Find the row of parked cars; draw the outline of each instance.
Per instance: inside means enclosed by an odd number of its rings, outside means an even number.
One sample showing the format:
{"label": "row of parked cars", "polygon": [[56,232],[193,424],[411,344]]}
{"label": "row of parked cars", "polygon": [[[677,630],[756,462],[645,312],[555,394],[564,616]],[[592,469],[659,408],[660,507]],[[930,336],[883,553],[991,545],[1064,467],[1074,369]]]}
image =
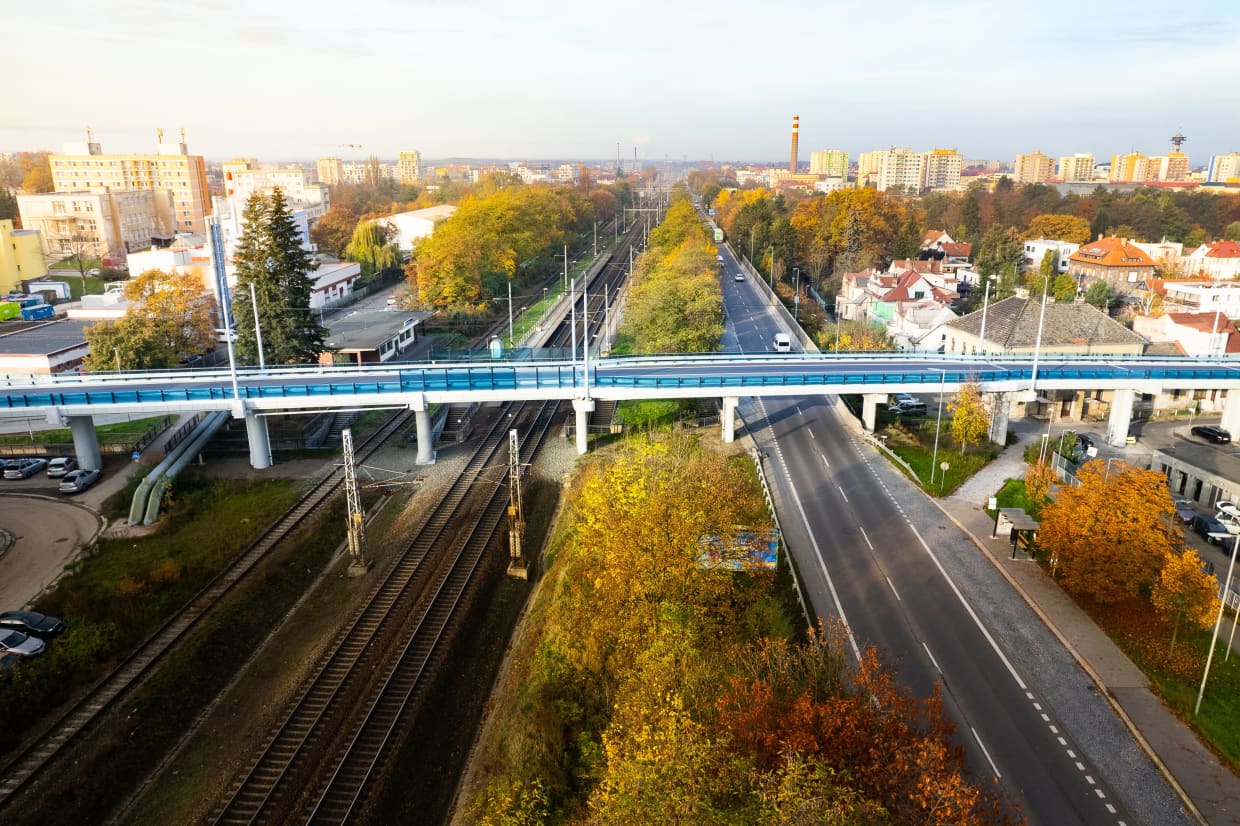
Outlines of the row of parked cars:
{"label": "row of parked cars", "polygon": [[57,618],[33,611],[7,611],[0,614],[0,671],[8,670],[21,662],[23,658],[36,656],[44,652],[49,641],[64,632],[66,627],[64,622]]}
{"label": "row of parked cars", "polygon": [[61,480],[59,484],[59,492],[69,494],[81,492],[99,480],[101,473],[100,469],[88,470],[79,468],[76,459],[71,457],[60,457],[49,460],[36,457],[8,459],[0,463],[4,479],[15,480],[28,478],[44,470],[48,478]]}

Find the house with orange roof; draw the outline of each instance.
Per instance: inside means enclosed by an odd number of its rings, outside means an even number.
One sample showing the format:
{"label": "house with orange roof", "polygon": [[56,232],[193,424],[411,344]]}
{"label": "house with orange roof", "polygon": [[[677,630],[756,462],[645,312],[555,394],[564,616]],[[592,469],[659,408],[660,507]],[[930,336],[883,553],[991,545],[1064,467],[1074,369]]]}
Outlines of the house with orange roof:
{"label": "house with orange roof", "polygon": [[1203,356],[1240,354],[1240,333],[1230,319],[1221,313],[1168,312],[1158,316],[1140,315],[1133,317],[1133,331],[1151,343],[1168,342],[1175,343],[1183,354],[1191,356]]}
{"label": "house with orange roof", "polygon": [[1154,262],[1146,253],[1126,239],[1115,237],[1108,237],[1084,244],[1069,257],[1068,273],[1077,280],[1082,290],[1099,281],[1105,281],[1117,295],[1125,295],[1135,292],[1143,281],[1154,276],[1156,268]]}
{"label": "house with orange roof", "polygon": [[1202,244],[1183,257],[1185,275],[1195,275],[1224,280],[1232,280],[1240,278],[1240,243],[1227,240]]}

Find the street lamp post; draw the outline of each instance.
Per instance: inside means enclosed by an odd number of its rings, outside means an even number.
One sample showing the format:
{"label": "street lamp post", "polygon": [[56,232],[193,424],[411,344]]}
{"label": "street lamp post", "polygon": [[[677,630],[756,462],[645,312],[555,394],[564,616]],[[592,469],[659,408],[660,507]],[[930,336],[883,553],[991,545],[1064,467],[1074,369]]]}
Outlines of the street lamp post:
{"label": "street lamp post", "polygon": [[1225,598],[1229,591],[1238,548],[1240,548],[1240,541],[1233,542],[1226,579],[1223,590],[1224,598],[1220,600],[1220,605],[1212,636],[1211,644],[1194,710],[1194,716],[1199,713],[1214,653],[1220,630],[1223,613],[1226,602]]}
{"label": "street lamp post", "polygon": [[799,301],[800,297],[799,284],[799,267],[794,267],[795,282],[794,293],[794,321],[799,322]]}
{"label": "street lamp post", "polygon": [[941,370],[941,381],[936,425],[936,429],[932,461],[932,474],[930,484],[933,485],[936,470],[938,466],[937,459],[937,455],[941,426],[941,421],[943,405],[943,397],[945,381],[945,370]]}

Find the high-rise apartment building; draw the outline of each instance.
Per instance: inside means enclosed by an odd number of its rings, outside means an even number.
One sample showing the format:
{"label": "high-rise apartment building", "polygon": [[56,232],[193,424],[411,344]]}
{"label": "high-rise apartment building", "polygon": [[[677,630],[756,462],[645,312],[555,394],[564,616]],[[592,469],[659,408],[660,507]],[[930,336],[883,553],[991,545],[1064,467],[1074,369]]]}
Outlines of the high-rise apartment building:
{"label": "high-rise apartment building", "polygon": [[1093,180],[1095,163],[1095,157],[1090,153],[1077,153],[1071,156],[1064,156],[1059,158],[1058,178],[1064,182],[1088,182]]}
{"label": "high-rise apartment building", "polygon": [[831,177],[847,178],[847,174],[849,157],[846,151],[834,149],[811,152],[811,161],[810,174],[825,175]]}
{"label": "high-rise apartment building", "polygon": [[412,151],[403,151],[399,153],[397,166],[398,172],[399,183],[414,183],[420,180],[422,176],[422,164],[420,152],[416,150]]}
{"label": "high-rise apartment building", "polygon": [[308,182],[306,172],[297,166],[287,168],[267,169],[260,166],[256,159],[238,158],[223,164],[226,197],[232,201],[234,210],[242,210],[249,197],[256,192],[267,194],[276,187],[280,188],[292,208],[304,210],[308,219],[313,222],[326,213],[330,207],[330,194],[327,184]]}
{"label": "high-rise apartment building", "polygon": [[341,159],[337,157],[320,157],[317,163],[318,178],[321,183],[327,185],[338,185],[342,183],[344,178],[343,167]]}
{"label": "high-rise apartment building", "polygon": [[864,186],[875,180],[881,165],[881,161],[884,151],[877,150],[875,151],[861,153],[858,157],[857,186]]}
{"label": "high-rise apartment building", "polygon": [[904,194],[918,194],[923,187],[925,175],[925,155],[913,152],[911,148],[906,147],[877,152],[877,163],[876,188],[882,193],[893,189]]}
{"label": "high-rise apartment building", "polygon": [[93,141],[89,132],[85,143],[66,143],[64,154],[49,156],[54,187],[57,192],[78,192],[87,191],[96,193],[165,190],[171,193],[174,210],[174,232],[206,232],[206,218],[211,211],[203,156],[189,155],[182,131],[180,142],[164,143],[163,130],[158,130],[159,140],[156,154],[104,154],[99,143]]}
{"label": "high-rise apartment building", "polygon": [[1209,167],[1207,180],[1211,182],[1235,182],[1240,181],[1240,152],[1212,156]]}
{"label": "high-rise apartment building", "polygon": [[1014,164],[1014,177],[1016,182],[1024,184],[1033,183],[1041,183],[1050,179],[1054,170],[1054,160],[1040,151],[1035,152],[1016,156]]}
{"label": "high-rise apartment building", "polygon": [[1188,180],[1189,166],[1189,159],[1187,155],[1181,152],[1172,152],[1165,155],[1152,157],[1148,159],[1146,174],[1146,180],[1165,182],[1182,182]]}
{"label": "high-rise apartment building", "polygon": [[961,174],[963,167],[963,158],[956,149],[936,149],[924,154],[923,188],[935,190],[952,190],[959,189]]}
{"label": "high-rise apartment building", "polygon": [[1141,153],[1132,152],[1122,155],[1112,156],[1109,178],[1110,182],[1141,182],[1146,181],[1149,170],[1149,158]]}

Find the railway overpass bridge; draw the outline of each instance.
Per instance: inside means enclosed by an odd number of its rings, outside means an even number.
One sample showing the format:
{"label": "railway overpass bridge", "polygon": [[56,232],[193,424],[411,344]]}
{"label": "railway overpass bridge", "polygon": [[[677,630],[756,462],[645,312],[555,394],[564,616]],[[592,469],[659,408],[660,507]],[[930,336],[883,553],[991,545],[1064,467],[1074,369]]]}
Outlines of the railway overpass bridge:
{"label": "railway overpass bridge", "polygon": [[[154,372],[124,372],[66,376],[8,376],[0,387],[0,416],[37,414],[72,429],[78,458],[86,468],[99,464],[92,417],[95,413],[150,413],[225,410],[246,421],[252,465],[261,469],[271,463],[266,414],[336,409],[409,408],[415,412],[420,462],[431,463],[429,406],[434,404],[549,399],[572,401],[578,418],[577,450],[586,451],[584,422],[596,399],[722,398],[724,441],[733,438],[736,406],[739,398],[862,394],[865,425],[872,430],[876,408],[892,393],[956,392],[964,383],[976,382],[996,405],[994,440],[1006,436],[1006,412],[1013,398],[1032,398],[1041,390],[1111,390],[1116,393],[1108,426],[1108,441],[1121,445],[1126,437],[1136,394],[1178,390],[1240,389],[1240,359],[1074,357],[993,359],[917,354],[734,353],[576,360],[497,360],[484,362],[400,363]],[[1240,393],[1227,393],[1222,427],[1240,432]]]}

